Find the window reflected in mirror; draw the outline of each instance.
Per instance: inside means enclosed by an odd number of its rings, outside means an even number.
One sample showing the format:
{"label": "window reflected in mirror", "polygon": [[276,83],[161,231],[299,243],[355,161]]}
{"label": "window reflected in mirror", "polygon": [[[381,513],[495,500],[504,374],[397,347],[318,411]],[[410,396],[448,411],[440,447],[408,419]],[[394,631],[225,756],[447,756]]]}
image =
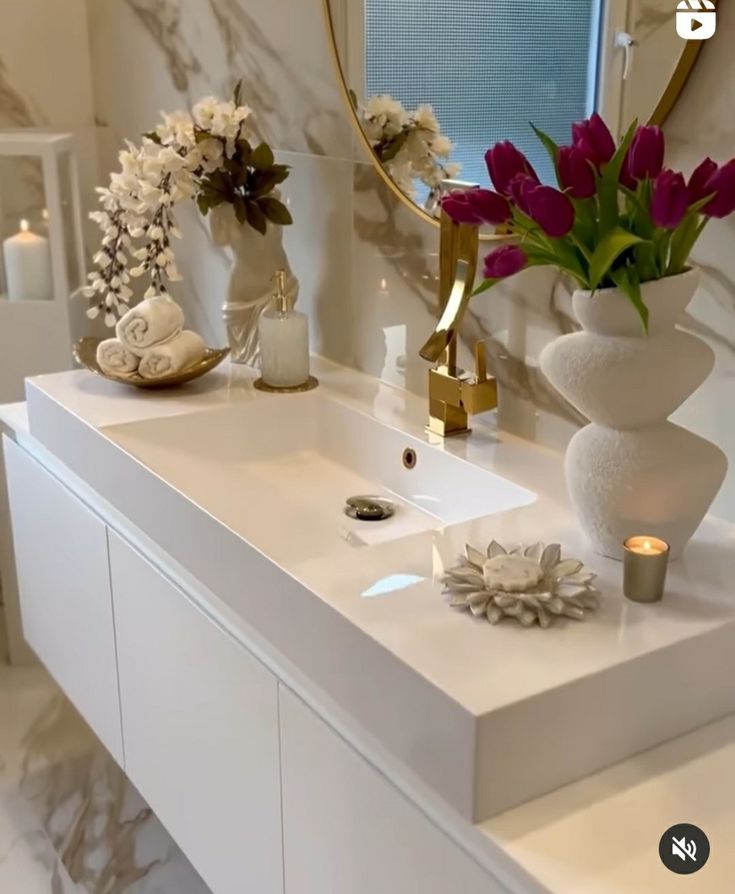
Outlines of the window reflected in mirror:
{"label": "window reflected in mirror", "polygon": [[488,183],[483,153],[498,140],[509,139],[527,155],[542,180],[554,181],[553,165],[530,127],[531,121],[561,145],[570,142],[570,124],[598,111],[618,137],[634,117],[642,122],[661,117],[680,89],[699,49],[695,41],[683,41],[676,33],[675,5],[667,0],[568,0],[557,4],[534,0],[522,4],[481,0],[328,0],[336,52],[355,114],[378,161],[403,194],[433,215],[437,211],[438,182],[456,178],[472,183]]}

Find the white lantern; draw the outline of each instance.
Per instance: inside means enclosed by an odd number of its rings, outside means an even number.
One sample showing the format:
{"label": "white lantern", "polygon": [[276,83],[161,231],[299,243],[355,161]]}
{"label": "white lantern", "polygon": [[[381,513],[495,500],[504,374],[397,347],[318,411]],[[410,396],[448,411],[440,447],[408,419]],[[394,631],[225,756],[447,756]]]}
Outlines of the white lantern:
{"label": "white lantern", "polygon": [[0,130],[0,402],[22,398],[24,376],[71,368],[71,344],[69,318],[69,298],[85,281],[85,271],[79,181],[74,137],[69,134],[41,132],[33,129]]}

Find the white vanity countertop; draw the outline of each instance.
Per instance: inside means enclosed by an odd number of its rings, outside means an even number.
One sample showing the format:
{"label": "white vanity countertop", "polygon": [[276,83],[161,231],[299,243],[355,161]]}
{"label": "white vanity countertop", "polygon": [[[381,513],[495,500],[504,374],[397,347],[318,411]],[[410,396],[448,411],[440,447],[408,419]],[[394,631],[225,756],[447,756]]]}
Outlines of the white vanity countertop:
{"label": "white vanity countertop", "polygon": [[[731,894],[735,887],[735,717],[731,715],[484,822],[481,832],[503,847],[520,865],[555,894]],[[666,830],[677,823],[697,824],[707,835],[711,848],[708,863],[696,874],[677,876],[665,868],[658,857],[659,840]]]}
{"label": "white vanity countertop", "polygon": [[[426,768],[437,764],[436,788],[464,814],[476,812],[466,780],[450,778],[455,763],[472,760],[478,741],[501,751],[516,747],[518,761],[531,760],[545,730],[529,730],[529,751],[518,745],[518,717],[537,700],[551,732],[562,717],[590,717],[590,726],[604,722],[606,696],[589,685],[609,671],[621,671],[617,685],[633,694],[649,687],[663,706],[659,742],[718,715],[695,709],[669,727],[668,708],[679,697],[665,690],[668,657],[682,644],[681,660],[691,667],[724,637],[735,637],[735,526],[708,518],[681,560],[671,565],[665,602],[645,607],[622,599],[620,563],[594,555],[586,546],[566,503],[562,457],[504,434],[498,435],[491,423],[473,421],[473,435],[436,446],[532,491],[538,498],[523,507],[335,556],[280,563],[285,571],[317,598],[303,636],[274,644],[298,664],[308,659],[323,675],[318,681],[344,706],[393,753],[427,779]],[[126,440],[107,427],[280,398],[254,391],[251,372],[231,364],[182,390],[153,393],[125,389],[80,370],[30,379],[27,389],[31,434],[117,507],[113,469],[108,477],[84,450],[105,441],[121,454]],[[503,543],[562,542],[564,555],[577,557],[598,574],[603,608],[585,623],[565,622],[553,630],[523,630],[510,622],[494,627],[447,608],[436,579],[469,542],[481,549],[494,538]],[[605,788],[618,785],[615,767],[490,820],[481,828],[542,881],[556,880],[552,890],[608,893],[624,889],[592,885],[600,866],[589,864],[588,887],[559,886],[568,850],[570,860],[581,859],[574,843],[586,822],[595,825],[597,810],[614,817],[616,806],[638,812],[647,795],[628,780],[616,797],[600,799],[594,780]],[[326,361],[314,360],[324,394],[427,442],[423,427],[427,401]],[[335,645],[320,636],[327,624],[326,605],[345,621],[368,651],[356,653],[354,663],[334,651],[332,664],[316,656]],[[686,821],[698,822],[696,816],[658,816],[657,826]],[[251,624],[246,608],[225,593],[222,597]],[[630,759],[632,778],[638,776],[644,756]],[[581,727],[567,731],[570,743],[585,736]],[[618,759],[614,750],[627,744],[613,741],[608,764]],[[395,738],[395,729],[406,726],[406,739]],[[393,693],[406,686],[408,702]],[[219,594],[216,578],[205,584]],[[416,700],[414,719],[405,711]],[[395,579],[411,583],[390,589]],[[418,736],[430,744],[424,754]]]}

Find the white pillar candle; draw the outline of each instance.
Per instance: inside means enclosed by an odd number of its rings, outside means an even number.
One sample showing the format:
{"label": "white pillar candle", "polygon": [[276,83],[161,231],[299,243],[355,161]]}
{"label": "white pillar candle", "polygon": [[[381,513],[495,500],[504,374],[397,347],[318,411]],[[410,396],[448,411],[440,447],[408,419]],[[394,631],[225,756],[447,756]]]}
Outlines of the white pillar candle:
{"label": "white pillar candle", "polygon": [[50,300],[54,297],[49,243],[47,239],[30,231],[28,221],[22,220],[20,224],[20,232],[3,242],[3,250],[8,297],[12,301]]}

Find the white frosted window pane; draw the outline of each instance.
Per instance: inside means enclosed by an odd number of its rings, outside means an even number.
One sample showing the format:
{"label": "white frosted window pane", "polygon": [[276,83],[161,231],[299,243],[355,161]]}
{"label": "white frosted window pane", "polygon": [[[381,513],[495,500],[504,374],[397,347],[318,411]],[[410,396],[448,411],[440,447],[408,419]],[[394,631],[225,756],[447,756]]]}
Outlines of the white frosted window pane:
{"label": "white frosted window pane", "polygon": [[368,96],[389,92],[411,109],[421,102],[431,102],[446,134],[458,145],[452,157],[463,164],[461,179],[488,184],[483,151],[500,139],[510,139],[527,154],[542,179],[554,180],[550,162],[528,125],[530,120],[560,143],[570,142],[570,123],[586,117],[588,93],[594,96],[594,84],[588,86],[590,53],[596,51],[593,33],[598,0],[526,0],[506,3],[499,0],[365,0],[366,86]]}

